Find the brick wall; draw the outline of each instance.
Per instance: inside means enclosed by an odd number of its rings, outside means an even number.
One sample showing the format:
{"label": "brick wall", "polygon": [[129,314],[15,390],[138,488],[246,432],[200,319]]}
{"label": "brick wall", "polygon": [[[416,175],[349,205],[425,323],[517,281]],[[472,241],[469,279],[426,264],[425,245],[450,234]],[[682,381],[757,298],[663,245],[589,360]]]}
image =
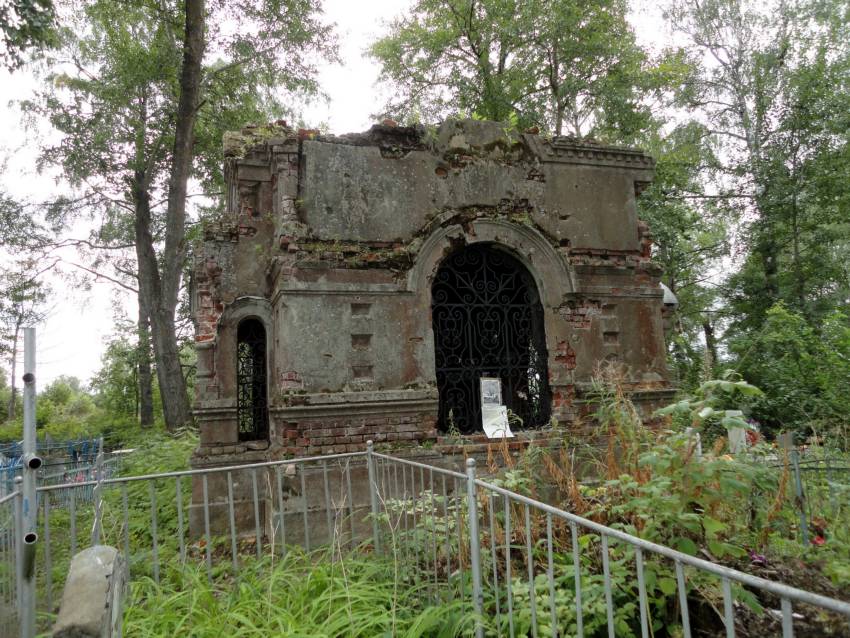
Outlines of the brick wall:
{"label": "brick wall", "polygon": [[396,443],[410,445],[437,440],[436,417],[432,414],[388,415],[374,415],[343,419],[302,419],[297,422],[285,421],[276,423],[272,444],[280,447],[279,452],[286,455],[305,456],[353,452],[362,452],[368,440],[372,440],[377,444]]}

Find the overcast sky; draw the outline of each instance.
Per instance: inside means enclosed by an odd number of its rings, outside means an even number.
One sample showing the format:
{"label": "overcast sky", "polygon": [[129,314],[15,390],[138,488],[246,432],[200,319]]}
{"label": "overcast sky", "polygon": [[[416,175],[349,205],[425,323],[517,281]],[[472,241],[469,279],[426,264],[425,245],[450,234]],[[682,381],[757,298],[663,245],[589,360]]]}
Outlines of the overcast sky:
{"label": "overcast sky", "polygon": [[[364,49],[382,30],[382,22],[404,11],[412,0],[324,0],[327,18],[337,24],[342,65],[326,66],[321,69],[320,82],[329,99],[328,103],[315,103],[304,112],[303,119],[310,124],[326,123],[333,134],[365,130],[373,123],[369,115],[379,109],[382,101],[375,91],[378,69],[373,61],[362,56]],[[122,308],[128,317],[135,318],[135,304],[132,295],[105,281],[94,281],[89,291],[76,289],[61,279],[55,277],[49,316],[38,328],[38,384],[41,389],[59,375],[68,374],[87,380],[97,371],[106,340],[114,331],[115,304]],[[0,158],[9,158],[0,182],[3,189],[15,196],[39,200],[60,188],[55,175],[38,175],[35,170],[39,135],[50,136],[49,130],[26,131],[14,103],[29,96],[36,84],[32,76],[22,71],[12,75],[0,70],[1,99],[0,108]],[[639,40],[644,44],[658,46],[663,37],[655,3],[641,2],[642,8],[632,14]],[[76,256],[69,252],[61,256],[68,261],[77,261]],[[11,256],[0,252],[0,268]],[[82,237],[86,235],[84,227],[71,236]],[[73,272],[75,267],[65,265],[64,272]]]}

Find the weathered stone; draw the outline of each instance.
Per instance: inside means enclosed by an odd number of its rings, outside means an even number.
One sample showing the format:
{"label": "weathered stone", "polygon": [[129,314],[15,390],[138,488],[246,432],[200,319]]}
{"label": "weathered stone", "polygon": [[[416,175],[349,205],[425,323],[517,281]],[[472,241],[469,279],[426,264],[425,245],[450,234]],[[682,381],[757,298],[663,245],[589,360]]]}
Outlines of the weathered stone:
{"label": "weathered stone", "polygon": [[[653,177],[654,161],[640,151],[566,138],[549,139],[495,122],[449,120],[433,131],[386,122],[362,133],[331,137],[277,125],[251,128],[228,140],[226,221],[206,227],[196,254],[194,307],[199,358],[195,406],[203,441],[193,461],[198,467],[299,455],[362,450],[367,439],[409,448],[435,440],[439,400],[432,315],[432,283],[444,260],[467,247],[485,246],[508,254],[530,273],[542,309],[543,351],[552,416],[565,425],[583,413],[582,397],[601,364],[619,366],[624,386],[648,411],[670,394],[666,364],[659,269],[651,260],[651,232],[637,217],[636,199]],[[247,318],[261,321],[267,336],[268,438],[259,443],[240,442],[236,416],[237,326]]]}
{"label": "weathered stone", "polygon": [[126,572],[122,556],[116,549],[108,546],[96,545],[82,551],[73,557],[66,581],[59,613],[52,632],[53,638],[108,638],[121,636],[122,601],[124,593]]}

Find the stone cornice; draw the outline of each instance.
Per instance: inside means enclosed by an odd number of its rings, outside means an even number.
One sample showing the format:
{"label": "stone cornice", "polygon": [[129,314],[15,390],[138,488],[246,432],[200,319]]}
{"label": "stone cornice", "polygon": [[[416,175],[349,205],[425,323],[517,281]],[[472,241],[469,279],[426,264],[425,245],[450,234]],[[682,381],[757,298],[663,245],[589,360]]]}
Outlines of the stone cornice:
{"label": "stone cornice", "polygon": [[417,414],[427,410],[436,413],[438,405],[437,389],[431,388],[422,390],[395,390],[356,392],[297,394],[289,397],[290,405],[277,405],[269,408],[269,412],[279,419],[295,418],[316,418],[336,416],[357,416],[388,413],[395,414]]}
{"label": "stone cornice", "polygon": [[604,298],[656,299],[663,299],[663,292],[661,288],[656,286],[636,286],[624,287],[620,286],[584,285],[581,290],[583,297]]}
{"label": "stone cornice", "polygon": [[526,141],[543,162],[578,164],[615,167],[649,171],[653,171],[655,166],[655,159],[640,150],[628,147],[614,146],[609,146],[582,141],[569,137],[555,137],[550,142],[536,136],[524,135]]}
{"label": "stone cornice", "polygon": [[419,415],[424,412],[431,412],[436,416],[438,408],[438,399],[427,400],[365,403],[349,405],[339,404],[312,405],[279,407],[270,408],[269,412],[281,421],[291,420],[326,418],[352,418],[379,414],[388,415]]}

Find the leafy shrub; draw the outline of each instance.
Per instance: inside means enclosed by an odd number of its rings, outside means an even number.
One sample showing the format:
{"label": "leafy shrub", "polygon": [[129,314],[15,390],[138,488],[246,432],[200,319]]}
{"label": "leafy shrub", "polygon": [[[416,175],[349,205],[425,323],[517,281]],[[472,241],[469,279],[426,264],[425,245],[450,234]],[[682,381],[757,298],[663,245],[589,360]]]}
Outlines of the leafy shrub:
{"label": "leafy shrub", "polygon": [[848,426],[846,398],[850,393],[850,317],[845,311],[837,310],[828,315],[819,325],[810,324],[803,316],[792,311],[780,303],[770,309],[763,327],[754,334],[739,338],[731,344],[732,351],[738,355],[737,366],[746,379],[764,390],[764,396],[753,405],[753,415],[773,433],[783,429],[799,431],[801,438],[815,430],[822,434],[835,433],[829,438],[838,444],[847,440]]}

